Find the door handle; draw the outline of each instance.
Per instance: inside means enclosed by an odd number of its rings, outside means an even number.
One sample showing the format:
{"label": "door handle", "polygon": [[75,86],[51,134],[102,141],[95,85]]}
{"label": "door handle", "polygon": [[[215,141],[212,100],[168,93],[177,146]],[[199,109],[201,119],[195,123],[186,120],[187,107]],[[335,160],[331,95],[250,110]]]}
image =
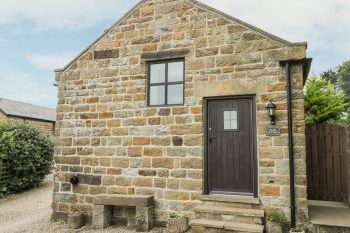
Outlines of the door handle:
{"label": "door handle", "polygon": [[210,136],[209,139],[209,143],[212,143],[214,139],[215,141],[216,137],[217,136]]}

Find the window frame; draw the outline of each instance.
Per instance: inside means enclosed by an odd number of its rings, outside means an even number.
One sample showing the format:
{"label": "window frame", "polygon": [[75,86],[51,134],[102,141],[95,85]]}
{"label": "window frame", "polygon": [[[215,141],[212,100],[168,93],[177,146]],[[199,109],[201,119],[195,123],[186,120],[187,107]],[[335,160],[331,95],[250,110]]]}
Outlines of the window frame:
{"label": "window frame", "polygon": [[[178,58],[174,59],[169,59],[153,61],[148,62],[147,93],[147,106],[150,107],[174,106],[183,106],[185,103],[185,59],[183,58]],[[174,63],[177,62],[182,62],[183,64],[183,81],[169,82],[168,79],[168,67],[169,63]],[[183,99],[181,104],[168,104],[168,86],[175,85],[180,85],[182,84],[183,86]],[[165,88],[164,104],[159,105],[151,105],[150,102],[150,90],[152,86],[164,86]],[[151,65],[155,65],[156,64],[165,64],[165,78],[164,82],[158,83],[151,83]]]}

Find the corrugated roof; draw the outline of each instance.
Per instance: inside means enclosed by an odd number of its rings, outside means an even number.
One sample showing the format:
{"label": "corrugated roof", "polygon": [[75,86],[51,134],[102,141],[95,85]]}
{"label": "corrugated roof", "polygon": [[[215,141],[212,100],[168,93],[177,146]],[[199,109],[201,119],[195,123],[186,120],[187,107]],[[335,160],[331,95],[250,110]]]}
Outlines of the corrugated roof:
{"label": "corrugated roof", "polygon": [[22,117],[36,119],[54,122],[56,121],[56,110],[48,108],[30,104],[11,100],[0,98],[0,111],[1,111],[7,115]]}

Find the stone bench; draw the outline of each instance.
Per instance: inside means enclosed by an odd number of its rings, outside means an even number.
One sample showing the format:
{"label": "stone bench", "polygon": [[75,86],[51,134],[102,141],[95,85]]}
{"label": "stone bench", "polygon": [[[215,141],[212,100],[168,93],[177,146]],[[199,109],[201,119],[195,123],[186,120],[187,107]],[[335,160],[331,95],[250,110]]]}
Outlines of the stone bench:
{"label": "stone bench", "polygon": [[104,229],[110,225],[113,212],[113,206],[121,206],[136,207],[136,214],[135,218],[137,231],[148,231],[152,229],[154,224],[154,197],[145,195],[98,195],[94,197],[93,204],[94,204],[93,211],[93,227],[96,229]]}

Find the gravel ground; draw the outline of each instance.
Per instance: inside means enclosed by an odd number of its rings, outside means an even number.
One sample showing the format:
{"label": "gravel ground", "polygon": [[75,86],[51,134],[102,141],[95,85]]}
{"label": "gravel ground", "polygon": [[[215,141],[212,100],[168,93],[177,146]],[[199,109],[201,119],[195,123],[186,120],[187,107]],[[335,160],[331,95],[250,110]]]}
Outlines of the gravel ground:
{"label": "gravel ground", "polygon": [[[122,232],[127,233],[132,233],[137,231],[125,228],[117,228],[111,227],[104,230],[94,230],[90,225],[77,230],[69,230],[66,224],[57,222],[50,222],[52,193],[53,189],[53,180],[52,175],[49,175],[41,186],[33,190],[16,195],[11,196],[8,198],[0,200],[0,233],[68,233],[83,232],[106,233],[118,233]],[[165,233],[166,229],[156,228],[151,232],[156,233]]]}

